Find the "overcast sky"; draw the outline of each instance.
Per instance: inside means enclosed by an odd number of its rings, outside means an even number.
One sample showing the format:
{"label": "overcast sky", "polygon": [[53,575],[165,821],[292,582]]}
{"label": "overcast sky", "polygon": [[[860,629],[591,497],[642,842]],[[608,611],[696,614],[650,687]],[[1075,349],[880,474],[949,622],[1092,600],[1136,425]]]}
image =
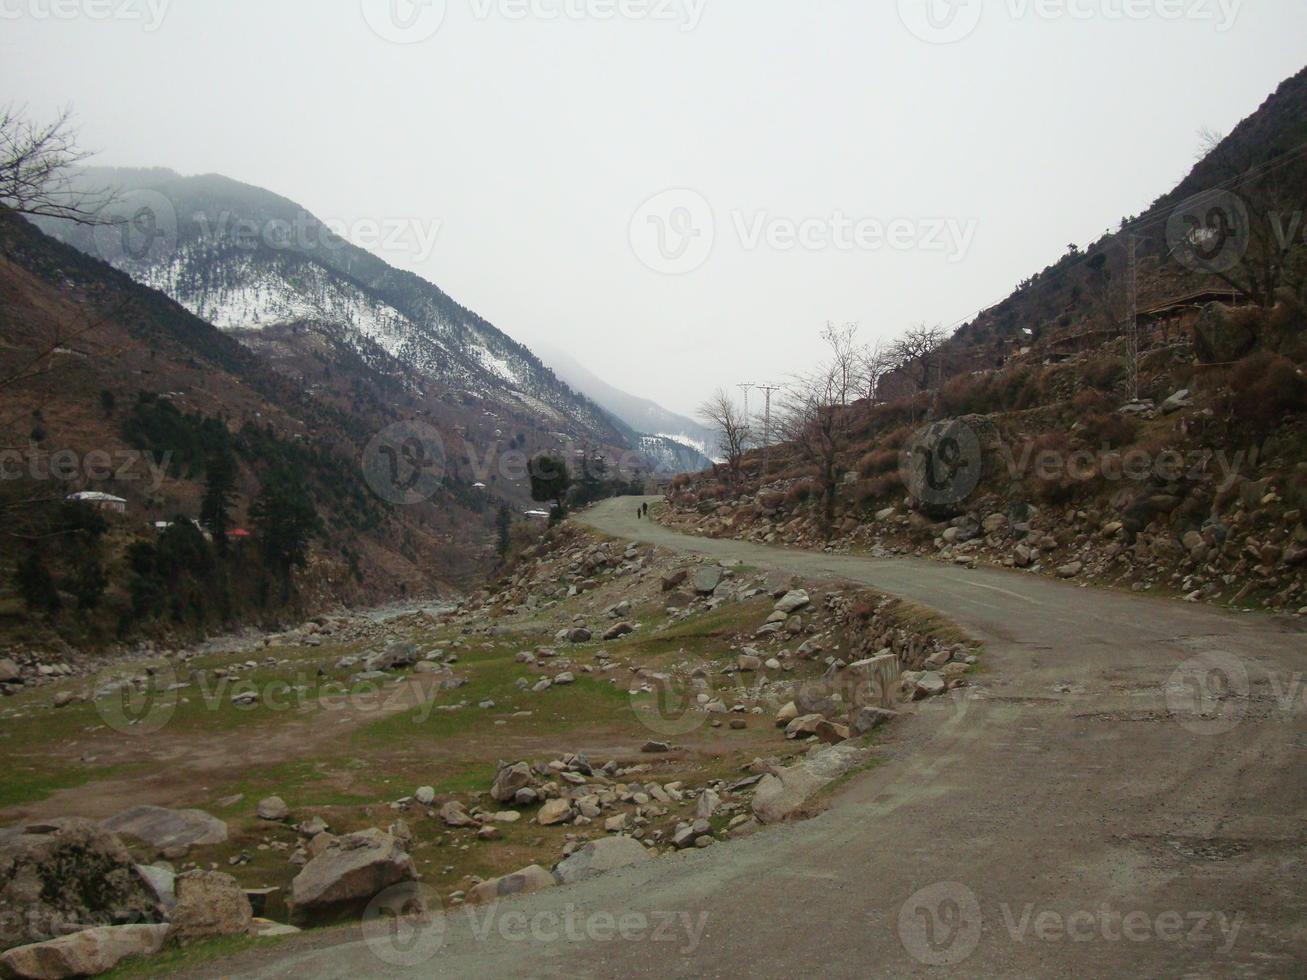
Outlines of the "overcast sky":
{"label": "overcast sky", "polygon": [[815,359],[817,335],[825,321],[858,321],[867,340],[921,321],[955,324],[1005,296],[1017,282],[1060,257],[1069,242],[1087,243],[1173,186],[1192,166],[1201,126],[1227,131],[1307,61],[1307,4],[1290,0],[574,0],[0,0],[0,101],[16,100],[41,117],[71,103],[98,164],[166,166],[187,174],[216,172],[287,195],[321,217],[366,230],[368,220],[405,231],[377,254],[428,278],[518,340],[563,347],[613,384],[689,413],[716,385],[781,380]]}

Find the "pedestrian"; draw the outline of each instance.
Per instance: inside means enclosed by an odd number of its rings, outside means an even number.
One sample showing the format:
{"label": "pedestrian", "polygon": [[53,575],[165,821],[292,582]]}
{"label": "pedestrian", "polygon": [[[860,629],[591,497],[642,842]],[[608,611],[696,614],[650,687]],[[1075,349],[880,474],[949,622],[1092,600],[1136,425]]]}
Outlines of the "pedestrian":
{"label": "pedestrian", "polygon": [[641,520],[642,518],[642,510],[641,508],[637,508],[637,520]]}

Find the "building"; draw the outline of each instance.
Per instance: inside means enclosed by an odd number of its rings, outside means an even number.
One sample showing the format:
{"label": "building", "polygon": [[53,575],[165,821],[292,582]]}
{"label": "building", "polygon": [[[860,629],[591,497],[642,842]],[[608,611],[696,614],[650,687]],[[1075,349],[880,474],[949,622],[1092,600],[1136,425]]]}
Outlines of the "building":
{"label": "building", "polygon": [[99,492],[86,491],[73,494],[65,498],[69,502],[84,504],[102,512],[121,514],[127,513],[127,501],[122,498]]}

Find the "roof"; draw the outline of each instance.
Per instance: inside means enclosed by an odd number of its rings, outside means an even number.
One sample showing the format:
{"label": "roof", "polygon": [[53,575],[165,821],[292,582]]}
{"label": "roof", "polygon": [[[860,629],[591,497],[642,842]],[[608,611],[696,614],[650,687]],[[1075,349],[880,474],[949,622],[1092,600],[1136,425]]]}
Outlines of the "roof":
{"label": "roof", "polygon": [[98,492],[85,491],[83,492],[75,493],[65,498],[69,501],[95,503],[106,503],[125,504],[128,502],[123,498],[117,497],[106,493]]}

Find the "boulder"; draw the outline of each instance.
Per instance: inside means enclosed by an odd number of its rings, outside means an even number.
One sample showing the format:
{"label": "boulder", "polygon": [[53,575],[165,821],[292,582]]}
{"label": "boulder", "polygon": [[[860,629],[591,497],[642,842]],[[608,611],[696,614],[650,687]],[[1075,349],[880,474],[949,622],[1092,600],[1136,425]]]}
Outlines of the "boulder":
{"label": "boulder", "polygon": [[801,765],[780,769],[774,774],[767,774],[758,785],[753,798],[752,807],[755,816],[763,825],[781,822],[795,814],[809,798],[825,785],[824,781]]}
{"label": "boulder", "polygon": [[917,701],[941,695],[947,690],[947,685],[942,675],[937,672],[926,672],[915,682],[914,697]]}
{"label": "boulder", "polygon": [[552,826],[566,823],[573,819],[575,814],[569,800],[562,799],[548,800],[541,808],[535,821],[542,826]]}
{"label": "boulder", "polygon": [[868,706],[864,706],[855,710],[850,719],[850,727],[855,735],[864,735],[898,717],[898,713],[892,710]]}
{"label": "boulder", "polygon": [[0,660],[0,684],[12,684],[21,683],[21,671],[16,662],[11,659],[5,658]]}
{"label": "boulder", "polygon": [[642,863],[650,859],[650,855],[646,848],[637,841],[629,837],[606,837],[585,845],[576,851],[557,866],[554,873],[558,881],[563,884],[570,884],[588,879],[610,871]]}
{"label": "boulder", "polygon": [[23,914],[0,914],[0,949],[44,942],[71,931],[97,926],[158,922],[162,917],[159,898],[144,877],[139,873],[129,852],[118,838],[88,820],[66,819],[47,824],[23,827],[0,838],[0,909]]}
{"label": "boulder", "polygon": [[628,622],[622,622],[613,626],[603,634],[603,639],[610,642],[635,632],[635,626]]}
{"label": "boulder", "polygon": [[260,801],[257,808],[257,817],[262,820],[278,822],[286,820],[290,815],[289,806],[279,797],[273,796]]}
{"label": "boulder", "polygon": [[396,643],[387,647],[383,652],[368,659],[366,665],[370,671],[394,671],[412,667],[420,660],[417,646],[412,643]]}
{"label": "boulder", "polygon": [[820,714],[809,714],[797,718],[790,722],[786,728],[785,734],[788,739],[794,739],[816,735],[820,726],[826,719]]}
{"label": "boulder", "polygon": [[851,696],[857,705],[868,705],[887,708],[897,702],[902,684],[902,667],[897,654],[886,652],[870,658],[855,662],[845,669],[846,676],[854,680]]}
{"label": "boulder", "polygon": [[518,791],[530,786],[533,781],[533,775],[529,764],[525,762],[519,762],[512,765],[502,767],[497,774],[491,789],[491,795],[494,800],[501,803],[513,801]]}
{"label": "boulder", "polygon": [[171,918],[171,938],[182,944],[205,939],[246,934],[252,923],[253,915],[250,901],[235,879],[229,875],[219,872],[197,870],[184,873],[176,879],[177,904]]}
{"label": "boulder", "polygon": [[788,593],[776,603],[775,611],[789,615],[807,607],[812,603],[807,591],[796,590]]}
{"label": "boulder", "polygon": [[476,825],[476,821],[468,815],[463,804],[455,800],[442,806],[439,812],[439,817],[446,826],[453,828],[466,827]]}
{"label": "boulder", "polygon": [[425,806],[429,806],[434,803],[436,796],[434,788],[430,786],[423,786],[416,791],[414,798],[418,804]]}
{"label": "boulder", "polygon": [[640,752],[646,754],[662,754],[670,752],[670,747],[667,743],[655,741],[650,741],[645,743]]}
{"label": "boulder", "polygon": [[1187,389],[1182,389],[1165,400],[1160,409],[1165,416],[1188,408],[1192,406],[1191,392]]}
{"label": "boulder", "polygon": [[582,644],[590,642],[593,637],[592,631],[584,627],[576,627],[566,632],[566,639],[573,644]]}
{"label": "boulder", "polygon": [[686,582],[689,576],[689,569],[682,568],[674,571],[662,576],[661,581],[661,588],[663,592],[671,592],[678,588]]}
{"label": "boulder", "polygon": [[712,595],[720,585],[723,577],[723,570],[716,566],[708,566],[696,571],[694,578],[694,588],[696,593],[703,596]]}
{"label": "boulder", "polygon": [[394,885],[418,879],[412,860],[395,838],[375,828],[343,837],[333,842],[318,856],[313,858],[293,880],[290,904],[292,925],[328,924],[359,915],[372,898]]}
{"label": "boulder", "polygon": [[476,886],[469,891],[465,900],[468,905],[485,904],[516,895],[527,895],[556,885],[557,881],[553,874],[538,865],[533,865],[505,876],[488,880]]}
{"label": "boulder", "polygon": [[1076,561],[1062,566],[1057,569],[1057,576],[1064,579],[1072,579],[1077,577],[1082,573],[1084,566],[1082,562]]}
{"label": "boulder", "polygon": [[738,656],[737,669],[741,672],[757,672],[761,670],[763,666],[763,660],[758,656],[751,654],[745,653]]}
{"label": "boulder", "polygon": [[1258,340],[1256,332],[1246,318],[1231,316],[1230,310],[1221,303],[1212,303],[1203,309],[1194,325],[1194,347],[1196,358],[1200,364],[1228,364],[1241,359],[1253,350]]}
{"label": "boulder", "polygon": [[43,942],[10,949],[0,956],[0,975],[17,980],[61,980],[65,978],[94,976],[111,971],[125,958],[151,956],[159,952],[168,936],[168,924],[112,926],[89,929]]}
{"label": "boulder", "polygon": [[225,842],[229,836],[226,822],[199,810],[172,810],[151,806],[138,806],[102,822],[101,827],[113,833],[136,838],[161,851],[179,847],[210,846]]}
{"label": "boulder", "polygon": [[167,866],[143,865],[137,865],[136,871],[151,889],[160,907],[169,916],[176,905],[176,873]]}

